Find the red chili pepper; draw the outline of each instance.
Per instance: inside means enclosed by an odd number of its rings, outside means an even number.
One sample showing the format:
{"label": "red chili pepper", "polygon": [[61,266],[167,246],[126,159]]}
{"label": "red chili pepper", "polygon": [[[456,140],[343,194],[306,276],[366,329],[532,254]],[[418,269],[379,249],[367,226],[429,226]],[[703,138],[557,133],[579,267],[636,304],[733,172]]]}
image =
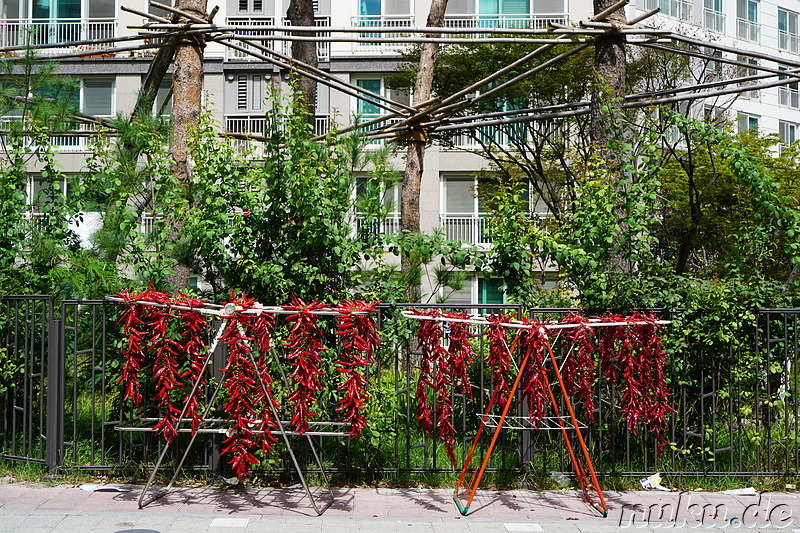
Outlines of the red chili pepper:
{"label": "red chili pepper", "polygon": [[545,379],[547,370],[545,363],[547,348],[549,342],[546,330],[542,327],[542,323],[535,321],[525,321],[532,327],[519,331],[518,346],[525,353],[530,352],[528,364],[523,371],[520,381],[519,389],[522,398],[526,400],[528,409],[528,416],[533,426],[538,427],[545,414],[546,407],[550,401]]}
{"label": "red chili pepper", "polygon": [[375,354],[380,342],[377,327],[369,313],[375,313],[377,302],[370,304],[360,301],[343,300],[335,309],[339,314],[337,325],[337,333],[341,339],[341,354],[336,362],[339,367],[337,371],[347,376],[337,388],[343,394],[335,409],[343,413],[343,420],[350,423],[350,436],[358,438],[368,422],[364,414],[367,403],[370,399],[366,391],[367,381],[363,372],[375,359]]}
{"label": "red chili pepper", "polygon": [[582,404],[585,418],[593,422],[595,418],[594,413],[595,407],[593,387],[596,379],[596,366],[594,355],[597,351],[596,341],[594,330],[590,327],[587,319],[578,313],[569,313],[561,322],[565,324],[578,324],[575,328],[565,330],[564,338],[570,342],[563,352],[565,358],[561,370],[567,394],[571,397],[576,396],[578,401]]}
{"label": "red chili pepper", "polygon": [[[258,377],[265,377],[264,371],[257,368],[252,356],[251,343],[256,339],[247,333],[253,331],[256,319],[254,314],[243,312],[252,307],[255,301],[244,296],[238,297],[232,294],[232,303],[245,309],[237,312],[229,318],[229,322],[220,339],[228,348],[228,357],[227,366],[221,370],[225,377],[224,387],[227,393],[227,398],[223,407],[231,424],[229,436],[223,442],[225,446],[221,453],[231,455],[230,463],[240,480],[249,474],[250,467],[259,462],[252,451],[259,443],[263,451],[268,451],[275,439],[268,431],[277,426],[269,413],[263,398],[265,394]],[[257,430],[266,431],[261,434],[255,434]],[[266,382],[267,393],[271,394]]]}
{"label": "red chili pepper", "polygon": [[501,324],[509,319],[504,314],[492,315],[488,318],[489,324],[486,329],[486,334],[489,344],[489,350],[486,357],[492,376],[492,394],[499,405],[503,405],[507,402],[510,391],[511,355],[509,346],[507,329]]}
{"label": "red chili pepper", "polygon": [[116,382],[124,384],[123,401],[130,399],[135,406],[140,406],[142,399],[138,377],[146,362],[146,357],[144,349],[144,341],[145,337],[144,326],[150,309],[135,302],[145,298],[149,291],[145,290],[142,294],[131,294],[128,290],[117,294],[125,304],[125,309],[117,323],[122,324],[123,334],[127,336],[126,348],[122,350],[125,360],[120,377]]}
{"label": "red chili pepper", "polygon": [[291,422],[294,430],[301,434],[306,432],[309,427],[309,419],[319,415],[311,411],[316,401],[315,394],[323,388],[318,376],[323,374],[318,368],[322,361],[320,356],[325,349],[319,340],[322,336],[322,331],[317,324],[318,316],[312,312],[325,306],[317,301],[307,303],[294,296],[291,304],[284,305],[283,309],[295,312],[287,316],[286,320],[293,323],[288,340],[282,344],[290,350],[286,357],[296,366],[289,376],[294,389],[288,396],[288,402],[293,405],[294,411]]}
{"label": "red chili pepper", "polygon": [[[188,368],[179,376],[184,379],[188,378],[189,382],[187,396],[183,399],[186,404],[186,416],[192,419],[192,434],[195,434],[202,421],[202,417],[200,413],[200,398],[204,396],[207,380],[202,371],[207,358],[204,334],[208,326],[206,319],[198,310],[180,310],[179,319],[183,329],[181,336],[183,341],[182,350],[189,362]],[[182,307],[199,308],[206,304],[206,301],[181,295],[175,305]],[[192,387],[195,382],[199,383],[194,395],[190,397]]]}

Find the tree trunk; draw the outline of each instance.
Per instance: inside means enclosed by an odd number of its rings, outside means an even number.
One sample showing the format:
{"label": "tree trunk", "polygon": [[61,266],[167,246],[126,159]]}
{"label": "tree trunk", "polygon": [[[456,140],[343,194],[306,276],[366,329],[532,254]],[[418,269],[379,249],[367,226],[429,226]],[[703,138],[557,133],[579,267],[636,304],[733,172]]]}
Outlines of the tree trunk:
{"label": "tree trunk", "polygon": [[[409,139],[401,196],[401,215],[400,226],[402,231],[416,233],[420,232],[420,191],[427,135],[425,131],[413,131]],[[425,43],[421,51],[419,67],[414,87],[413,102],[416,105],[429,100],[431,96],[436,57],[440,46],[435,43]],[[413,264],[404,254],[401,258],[401,272],[406,284],[406,297],[409,302],[417,301],[420,297],[420,281],[416,271],[419,265]],[[427,22],[427,27],[443,27],[447,0],[432,0]]]}
{"label": "tree trunk", "polygon": [[[293,79],[299,92],[298,99],[301,105],[308,113],[307,117],[313,128],[316,111],[316,103],[317,85],[316,81],[307,77],[293,73]],[[292,26],[302,26],[314,28],[315,24],[312,0],[290,0],[287,16]],[[313,41],[293,41],[291,45],[291,54],[293,59],[305,63],[314,67],[318,66],[317,44]],[[315,32],[293,32],[293,35],[314,37]]]}
{"label": "tree trunk", "polygon": [[[626,85],[626,55],[624,34],[609,32],[595,42],[595,66],[597,77],[593,90],[590,108],[590,137],[593,148],[605,163],[606,168],[610,170],[609,179],[614,180],[614,187],[619,193],[615,173],[619,155],[610,142],[618,132],[613,123],[622,114],[622,99],[625,95]],[[623,249],[624,237],[628,231],[627,225],[620,221],[619,233],[615,235],[610,256],[610,265],[616,272],[629,273],[633,270],[629,254]],[[608,16],[604,22],[617,23],[627,23],[623,7]],[[613,5],[617,0],[594,0],[594,12],[599,13]],[[615,212],[620,220],[624,214],[620,210],[623,206],[617,206]],[[602,106],[608,106],[608,111],[604,112]]]}
{"label": "tree trunk", "polygon": [[[173,94],[172,127],[170,142],[170,150],[173,160],[173,175],[186,196],[191,202],[191,186],[189,170],[189,162],[188,139],[191,128],[197,126],[201,112],[203,67],[203,50],[205,45],[202,36],[180,36],[176,45],[172,80]],[[207,18],[206,7],[206,0],[178,0],[176,8],[202,18]],[[176,261],[173,266],[175,272],[166,280],[177,289],[188,288],[190,270]],[[170,228],[170,238],[177,240],[180,235],[183,223],[168,213],[165,222]],[[182,21],[189,22],[181,17]]]}

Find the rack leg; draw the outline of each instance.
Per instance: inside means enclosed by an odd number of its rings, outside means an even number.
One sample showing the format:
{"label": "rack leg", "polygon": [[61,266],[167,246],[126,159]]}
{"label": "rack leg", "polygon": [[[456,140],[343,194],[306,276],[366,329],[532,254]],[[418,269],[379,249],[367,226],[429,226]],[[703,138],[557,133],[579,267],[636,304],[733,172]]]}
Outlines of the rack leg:
{"label": "rack leg", "polygon": [[580,484],[587,502],[589,503],[605,517],[608,513],[608,508],[606,503],[587,448],[584,440],[571,402],[568,395],[551,346],[548,341],[547,346],[549,356],[566,406],[584,459],[592,481],[592,486],[597,494],[599,500],[599,504],[593,500],[589,493],[589,490],[582,467],[577,460],[562,420],[559,416],[557,402],[545,373],[544,378],[562,433],[565,442],[567,446]]}
{"label": "rack leg", "polygon": [[[528,346],[525,354],[520,364],[517,376],[510,390],[508,398],[504,406],[496,428],[493,433],[489,446],[485,454],[480,468],[470,481],[469,485],[469,495],[467,499],[466,504],[462,505],[459,496],[459,489],[457,488],[453,498],[456,505],[460,513],[465,516],[468,512],[478,488],[483,475],[484,474],[509,410],[514,400],[518,386],[532,352],[533,346]],[[469,461],[463,467],[460,479],[464,477],[469,466]],[[480,434],[479,432],[473,442],[473,449],[474,449]],[[471,463],[471,454],[469,460]]]}

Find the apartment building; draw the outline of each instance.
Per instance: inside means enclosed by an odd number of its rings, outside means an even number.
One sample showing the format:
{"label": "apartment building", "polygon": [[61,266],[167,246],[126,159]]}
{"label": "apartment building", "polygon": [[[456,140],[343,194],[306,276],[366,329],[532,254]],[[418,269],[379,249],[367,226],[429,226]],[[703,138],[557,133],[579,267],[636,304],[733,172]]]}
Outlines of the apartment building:
{"label": "apartment building", "polygon": [[[646,23],[742,50],[752,50],[800,61],[798,26],[799,0],[635,0],[627,7],[629,19],[659,6],[661,12]],[[0,46],[20,45],[28,37],[36,45],[134,34],[143,17],[120,10],[121,6],[163,14],[142,0],[1,0]],[[423,230],[442,228],[448,237],[464,239],[479,246],[488,246],[482,207],[474,195],[475,171],[485,168],[486,161],[456,145],[452,148],[430,147],[426,154],[420,209]],[[264,96],[271,85],[285,82],[285,71],[215,42],[206,47],[204,89],[216,120],[233,133],[259,133],[264,130]],[[84,112],[102,116],[130,112],[153,53],[137,51],[105,58],[101,45],[96,57],[63,60],[61,71],[80,80],[80,103]],[[459,28],[524,27],[541,28],[553,23],[566,24],[586,19],[593,13],[590,0],[449,0],[445,25]],[[325,42],[317,46],[320,68],[367,91],[408,102],[408,97],[388,90],[384,79],[397,67],[401,43]],[[424,27],[430,0],[314,0],[318,26],[396,27]],[[795,141],[800,123],[800,95],[797,83],[749,93],[732,104],[739,129],[757,128],[780,134],[785,142]],[[266,26],[288,24],[285,15],[289,0],[224,0],[215,20],[229,25]],[[375,105],[320,85],[318,89],[316,129],[324,133],[332,117],[345,122],[355,115],[368,119],[381,113]],[[451,302],[494,303],[502,301],[502,281],[471,276],[464,289],[449,296]],[[60,137],[56,141],[62,153],[61,163],[68,172],[80,172],[87,151],[85,137]],[[379,229],[390,233],[398,228],[399,214],[395,212]],[[289,42],[276,40],[266,44],[288,53]],[[170,81],[166,79],[159,94],[159,106],[165,103]],[[84,234],[91,230],[91,221],[78,230]],[[34,174],[29,188],[32,194],[37,186]],[[42,53],[64,52],[64,48],[51,48]]]}

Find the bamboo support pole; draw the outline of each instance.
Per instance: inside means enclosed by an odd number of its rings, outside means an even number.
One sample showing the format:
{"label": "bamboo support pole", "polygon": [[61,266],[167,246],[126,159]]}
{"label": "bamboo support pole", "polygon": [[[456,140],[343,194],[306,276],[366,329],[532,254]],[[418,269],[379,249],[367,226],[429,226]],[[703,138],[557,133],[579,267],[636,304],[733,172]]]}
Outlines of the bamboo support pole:
{"label": "bamboo support pole", "polygon": [[[697,51],[687,50],[682,50],[680,53],[694,57],[741,67],[750,70],[758,70],[779,75],[786,75],[787,71],[781,70],[777,68],[768,67],[760,64],[741,61],[723,57],[714,56]],[[658,50],[671,52],[676,50],[669,47],[651,43],[636,43],[641,46]],[[800,67],[800,63],[783,62],[782,63],[788,66],[792,66],[796,68]],[[742,56],[747,54],[738,54]]]}
{"label": "bamboo support pole", "polygon": [[[354,27],[340,26],[318,26],[310,27],[275,25],[247,25],[235,26],[219,24],[211,24],[204,22],[190,25],[195,29],[204,29],[210,31],[231,31],[235,30],[250,31],[265,31],[287,33],[297,32],[301,28],[306,32],[327,33],[347,33],[418,34],[515,35],[601,35],[606,32],[601,29],[597,29],[570,27],[560,27],[545,29],[490,28],[451,28],[378,26],[372,27],[358,26]],[[671,35],[672,31],[653,28],[623,28],[632,34],[657,35]],[[159,23],[139,26],[129,26],[130,28],[153,29],[184,29],[186,25],[171,23]]]}
{"label": "bamboo support pole", "polygon": [[600,21],[605,20],[607,16],[628,5],[630,0],[620,0],[620,1],[604,10],[596,14],[589,19],[591,21]]}
{"label": "bamboo support pole", "polygon": [[[150,6],[184,17],[198,24],[208,24],[208,20],[204,19],[186,11],[170,6],[151,0],[148,2]],[[187,24],[176,24],[186,29]]]}
{"label": "bamboo support pole", "polygon": [[[788,60],[786,54],[780,57],[756,51],[740,49],[719,44],[720,43],[709,41],[700,41],[676,34],[672,34],[672,39],[679,42],[696,46],[700,48],[712,49],[737,55],[770,61],[780,64],[796,67],[800,67],[800,62]],[[682,51],[678,53],[686,53]]]}
{"label": "bamboo support pole", "polygon": [[167,24],[172,24],[171,20],[166,18],[160,17],[151,13],[148,13],[124,6],[120,6],[120,10],[126,12],[130,13],[162,23]]}
{"label": "bamboo support pole", "polygon": [[[362,100],[367,101],[391,113],[398,111],[389,106],[393,105],[414,112],[414,109],[404,104],[399,103],[338,79],[320,70],[290,59],[286,62],[233,43],[229,42],[230,38],[239,40],[234,36],[216,39],[216,40],[234,49],[271,63],[279,67],[295,71],[333,89]],[[251,44],[249,46],[263,50],[270,54],[280,57],[287,57],[261,46]],[[318,71],[322,76],[316,74]]]}
{"label": "bamboo support pole", "polygon": [[659,13],[661,10],[660,6],[656,8],[651,10],[628,21],[628,24],[632,26],[638,23]]}

